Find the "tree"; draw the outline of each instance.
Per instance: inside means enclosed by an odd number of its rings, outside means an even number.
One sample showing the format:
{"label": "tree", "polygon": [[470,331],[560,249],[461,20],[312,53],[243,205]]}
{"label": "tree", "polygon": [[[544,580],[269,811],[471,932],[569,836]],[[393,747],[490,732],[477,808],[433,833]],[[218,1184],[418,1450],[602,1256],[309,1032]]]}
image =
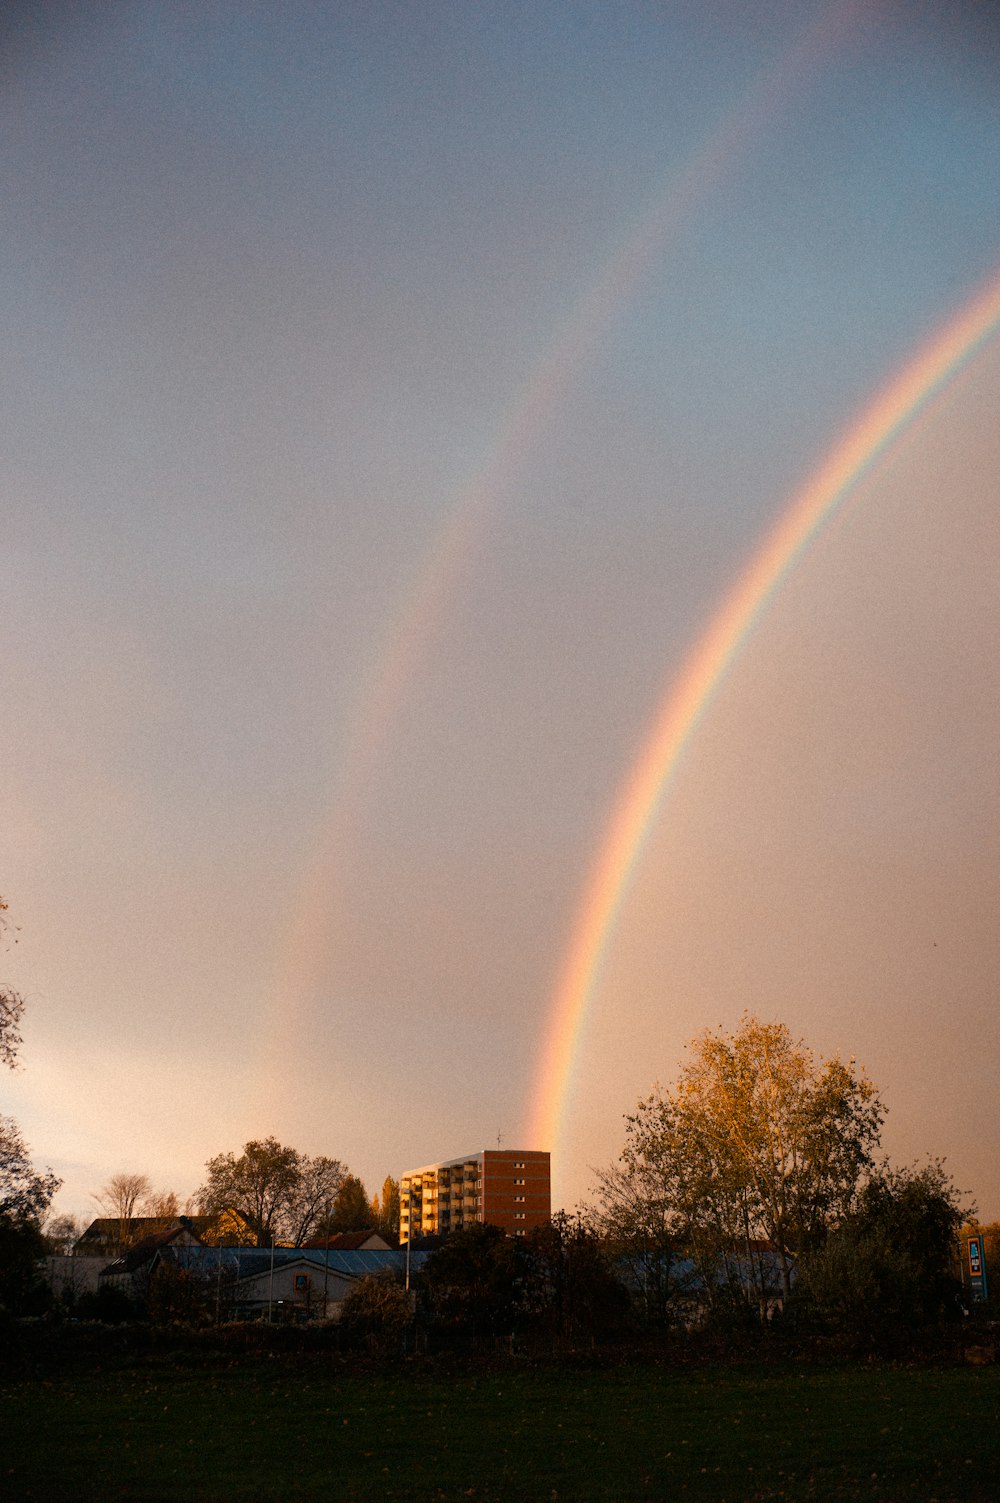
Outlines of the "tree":
{"label": "tree", "polygon": [[400,1183],[388,1175],[383,1184],[381,1198],[377,1195],[372,1199],[371,1209],[375,1225],[383,1237],[394,1247],[399,1245],[400,1221]]}
{"label": "tree", "polygon": [[298,1187],[289,1204],[287,1222],[294,1245],[301,1245],[319,1224],[324,1214],[328,1214],[335,1203],[347,1175],[345,1167],[340,1161],[323,1156],[312,1158],[300,1155]]}
{"label": "tree", "polygon": [[[34,1169],[18,1125],[10,1118],[0,1115],[0,1305],[13,1310],[25,1308],[28,1294],[38,1286],[37,1263],[46,1250],[40,1231],[41,1222],[61,1181],[49,1170],[39,1172]],[[0,987],[0,1062],[12,1069],[16,1067],[21,1038],[19,1026],[23,1010],[23,999],[8,987]],[[5,927],[6,902],[0,897],[0,931]]]}
{"label": "tree", "polygon": [[25,1004],[19,994],[8,987],[4,986],[0,988],[0,1062],[11,1068],[16,1068],[18,1051],[22,1042],[19,1026]]}
{"label": "tree", "polygon": [[46,1222],[43,1231],[48,1249],[51,1254],[65,1256],[71,1254],[75,1244],[82,1234],[83,1227],[76,1217],[70,1214],[61,1214],[50,1217]]}
{"label": "tree", "polygon": [[615,1188],[631,1196],[650,1224],[683,1243],[698,1270],[709,1301],[726,1288],[749,1300],[768,1296],[769,1268],[760,1244],[769,1242],[783,1295],[789,1295],[795,1255],[820,1242],[851,1208],[878,1145],[884,1110],[875,1088],[853,1060],[845,1064],[836,1058],[817,1064],[809,1050],[782,1023],[765,1023],[748,1014],[731,1038],[722,1030],[701,1034],[691,1045],[692,1057],[672,1094],[656,1089],[626,1120],[626,1146],[622,1156],[623,1174]]}
{"label": "tree", "polygon": [[8,1117],[0,1116],[0,1308],[15,1313],[32,1313],[40,1292],[39,1260],[45,1256],[47,1248],[40,1229],[42,1219],[60,1182],[51,1171],[37,1172],[33,1167],[26,1146],[16,1123]]}
{"label": "tree", "polygon": [[176,1192],[170,1190],[166,1191],[151,1192],[144,1200],[141,1206],[141,1214],[146,1217],[153,1218],[166,1224],[177,1218],[179,1214],[179,1200]]}
{"label": "tree", "polygon": [[51,1301],[51,1295],[41,1271],[41,1264],[47,1252],[47,1247],[36,1220],[0,1215],[0,1311],[16,1315],[41,1313]]}
{"label": "tree", "polygon": [[412,1320],[411,1298],[394,1272],[387,1270],[360,1277],[342,1303],[337,1327],[348,1344],[362,1344],[375,1354],[386,1356],[400,1350],[405,1330]]}
{"label": "tree", "polygon": [[[0,1116],[0,1216],[14,1221],[39,1223],[61,1182],[50,1170],[38,1174],[32,1167],[26,1146],[16,1123],[11,1118]],[[17,1067],[19,1049],[22,1041],[19,1028],[24,1006],[22,997],[8,987],[0,987],[0,1062],[12,1069]],[[0,933],[8,926],[4,916],[9,905],[0,896]]]}
{"label": "tree", "polygon": [[231,1153],[218,1155],[206,1163],[207,1181],[197,1193],[204,1213],[220,1213],[230,1205],[236,1206],[250,1219],[257,1231],[259,1246],[271,1245],[281,1234],[289,1205],[297,1192],[300,1175],[300,1157],[296,1149],[279,1144],[273,1137],[247,1142],[238,1157]]}
{"label": "tree", "polygon": [[676,1183],[661,1183],[668,1160],[662,1151],[652,1165],[637,1154],[597,1174],[597,1204],[590,1212],[603,1245],[625,1277],[634,1303],[647,1323],[666,1326],[674,1317],[687,1319],[692,1281],[684,1223]]}
{"label": "tree", "polygon": [[867,1346],[893,1346],[958,1311],[961,1289],[954,1267],[955,1234],[971,1211],[938,1160],[919,1167],[896,1169],[883,1163],[862,1188],[852,1209],[821,1246],[803,1255],[796,1297],[856,1343]]}
{"label": "tree", "polygon": [[278,1240],[301,1245],[322,1220],[324,1211],[335,1205],[345,1182],[349,1177],[340,1161],[321,1156],[311,1158],[271,1137],[246,1143],[240,1156],[230,1153],[217,1156],[206,1163],[207,1181],[197,1194],[204,1213],[218,1214],[233,1206],[247,1216],[256,1229],[258,1245],[266,1246]]}
{"label": "tree", "polygon": [[[16,1068],[18,1053],[22,1040],[19,1028],[24,1008],[23,998],[15,991],[8,986],[0,985],[0,1063],[10,1068]],[[10,926],[4,916],[8,906],[5,900],[0,896],[0,934]]]}
{"label": "tree", "polygon": [[186,1267],[169,1259],[159,1260],[146,1279],[142,1302],[147,1316],[156,1325],[179,1325],[194,1326],[206,1324],[212,1317],[219,1296],[218,1278],[205,1264],[200,1267]]}
{"label": "tree", "polygon": [[444,1243],[430,1254],[422,1271],[421,1284],[427,1303],[443,1334],[475,1343],[484,1337],[510,1334],[522,1307],[526,1254],[522,1241],[507,1237],[501,1228],[490,1224],[472,1223],[453,1232]]}
{"label": "tree", "polygon": [[146,1174],[122,1172],[114,1175],[93,1198],[107,1219],[117,1222],[117,1241],[123,1246],[128,1246],[138,1236],[133,1223],[140,1214],[142,1207],[152,1195],[151,1182]]}
{"label": "tree", "polygon": [[325,1224],[325,1234],[363,1230],[371,1227],[375,1218],[363,1182],[356,1175],[346,1174],[333,1202],[331,1213]]}
{"label": "tree", "polygon": [[593,1340],[622,1325],[629,1299],[594,1225],[582,1214],[572,1215],[560,1210],[544,1225],[531,1229],[525,1245],[524,1303],[538,1328],[563,1341]]}
{"label": "tree", "polygon": [[38,1172],[33,1168],[25,1142],[15,1121],[0,1115],[0,1217],[16,1222],[39,1224],[61,1182],[51,1171]]}

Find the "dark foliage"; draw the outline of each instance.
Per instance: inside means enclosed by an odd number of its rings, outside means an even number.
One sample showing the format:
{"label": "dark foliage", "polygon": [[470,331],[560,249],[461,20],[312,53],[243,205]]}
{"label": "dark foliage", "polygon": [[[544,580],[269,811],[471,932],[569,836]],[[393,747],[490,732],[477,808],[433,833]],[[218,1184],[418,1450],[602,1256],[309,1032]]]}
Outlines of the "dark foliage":
{"label": "dark foliage", "polygon": [[94,1321],[109,1325],[117,1325],[142,1319],[144,1312],[140,1304],[121,1290],[104,1284],[97,1292],[85,1292],[77,1298],[74,1308],[74,1316],[81,1321]]}
{"label": "dark foliage", "polygon": [[830,1233],[823,1247],[802,1258],[796,1303],[802,1311],[860,1348],[899,1349],[920,1333],[947,1320],[959,1317],[962,1292],[954,1268],[955,1236],[964,1216],[959,1194],[939,1162],[896,1171],[885,1165],[861,1191],[855,1209]]}
{"label": "dark foliage", "polygon": [[213,1319],[216,1311],[216,1281],[211,1277],[184,1267],[168,1258],[159,1259],[148,1278],[143,1304],[149,1319],[156,1324],[202,1325]]}
{"label": "dark foliage", "polygon": [[345,1174],[342,1179],[329,1211],[318,1223],[320,1234],[326,1235],[371,1229],[379,1218],[369,1200],[363,1182],[354,1174]]}
{"label": "dark foliage", "polygon": [[630,1300],[598,1235],[585,1218],[558,1211],[547,1226],[533,1229],[525,1243],[521,1305],[528,1325],[565,1343],[592,1342],[625,1329]]}
{"label": "dark foliage", "polygon": [[468,1226],[457,1231],[427,1259],[421,1278],[422,1303],[440,1339],[473,1344],[485,1338],[509,1335],[514,1329],[522,1306],[525,1265],[524,1249],[514,1238],[508,1238],[500,1228],[488,1224]]}
{"label": "dark foliage", "polygon": [[413,1317],[411,1300],[401,1281],[392,1272],[361,1277],[342,1304],[338,1326],[341,1343],[345,1348],[358,1347],[380,1356],[390,1356],[401,1352],[404,1334]]}
{"label": "dark foliage", "polygon": [[49,1291],[41,1270],[47,1248],[44,1237],[37,1223],[31,1219],[0,1214],[0,1309],[16,1315],[41,1313],[50,1303]]}
{"label": "dark foliage", "polygon": [[323,1156],[312,1158],[272,1138],[248,1141],[239,1155],[228,1153],[217,1155],[206,1163],[207,1180],[197,1193],[203,1212],[221,1214],[234,1206],[251,1222],[259,1246],[268,1246],[279,1240],[299,1247],[321,1223],[325,1212],[333,1205],[344,1182],[345,1170],[340,1161]]}

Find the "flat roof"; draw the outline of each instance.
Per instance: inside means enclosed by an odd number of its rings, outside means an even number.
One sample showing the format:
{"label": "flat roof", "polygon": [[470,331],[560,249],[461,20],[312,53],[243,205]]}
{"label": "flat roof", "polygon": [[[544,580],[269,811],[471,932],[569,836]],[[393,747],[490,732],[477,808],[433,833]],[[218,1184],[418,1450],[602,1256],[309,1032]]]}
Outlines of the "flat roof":
{"label": "flat roof", "polygon": [[457,1156],[449,1160],[439,1161],[406,1171],[401,1175],[401,1179],[409,1179],[415,1176],[476,1161],[481,1161],[486,1154],[516,1155],[521,1154],[550,1158],[549,1152],[544,1150],[519,1148],[502,1148],[498,1149],[480,1149],[463,1156]]}
{"label": "flat roof", "polygon": [[439,1161],[407,1171],[403,1174],[401,1178],[409,1178],[415,1175],[432,1172],[444,1168],[449,1168],[456,1165],[481,1160],[486,1150],[480,1149],[469,1154],[444,1161]]}

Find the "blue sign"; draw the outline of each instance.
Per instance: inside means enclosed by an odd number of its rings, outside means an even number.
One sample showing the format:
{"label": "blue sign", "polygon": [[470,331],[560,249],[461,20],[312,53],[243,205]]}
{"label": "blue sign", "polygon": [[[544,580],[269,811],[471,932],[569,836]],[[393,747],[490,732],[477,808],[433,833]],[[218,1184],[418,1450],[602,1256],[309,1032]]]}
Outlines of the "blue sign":
{"label": "blue sign", "polygon": [[982,1238],[978,1236],[973,1236],[968,1239],[969,1286],[972,1299],[976,1301],[984,1301],[987,1297],[987,1288],[984,1252]]}

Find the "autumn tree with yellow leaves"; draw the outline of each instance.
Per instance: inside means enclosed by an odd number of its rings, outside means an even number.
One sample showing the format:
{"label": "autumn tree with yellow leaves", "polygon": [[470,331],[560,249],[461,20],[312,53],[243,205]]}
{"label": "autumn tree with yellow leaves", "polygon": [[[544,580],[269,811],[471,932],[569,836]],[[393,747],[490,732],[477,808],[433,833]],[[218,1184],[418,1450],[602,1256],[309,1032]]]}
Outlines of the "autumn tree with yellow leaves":
{"label": "autumn tree with yellow leaves", "polygon": [[872,1168],[885,1112],[876,1089],[854,1060],[819,1060],[785,1025],[746,1015],[736,1032],[707,1031],[692,1041],[689,1058],[672,1092],[656,1088],[626,1119],[626,1143],[619,1165],[599,1178],[604,1229],[627,1234],[630,1226],[648,1239],[654,1234],[713,1273],[703,1287],[716,1287],[732,1256],[740,1261],[736,1279],[745,1295],[766,1282],[759,1260],[763,1243],[776,1264],[782,1292],[788,1295],[795,1258],[847,1214],[868,1171]]}

